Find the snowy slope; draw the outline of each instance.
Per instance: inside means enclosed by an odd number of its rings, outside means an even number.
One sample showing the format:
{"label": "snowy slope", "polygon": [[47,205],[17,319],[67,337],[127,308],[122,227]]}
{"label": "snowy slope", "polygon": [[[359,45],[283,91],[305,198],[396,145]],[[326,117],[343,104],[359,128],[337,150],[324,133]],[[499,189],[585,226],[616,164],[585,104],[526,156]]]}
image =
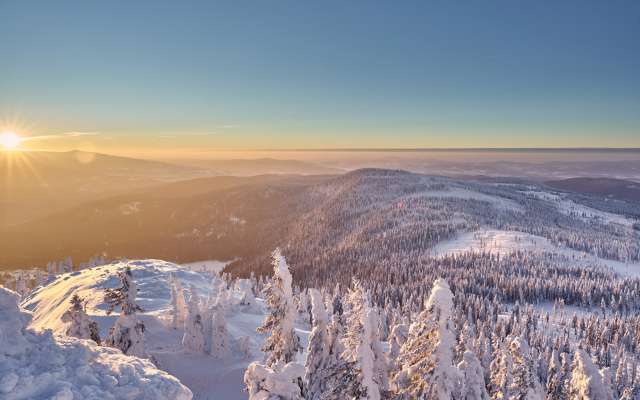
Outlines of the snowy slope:
{"label": "snowy slope", "polygon": [[149,361],[123,355],[120,351],[95,345],[92,341],[69,338],[53,337],[50,332],[37,333],[26,328],[31,319],[31,314],[18,308],[18,295],[0,286],[0,400],[39,399],[70,400],[82,398],[86,400],[147,399],[186,400],[193,398],[191,392],[175,378],[168,374],[159,370]]}
{"label": "snowy slope", "polygon": [[565,256],[577,264],[582,263],[586,264],[607,266],[622,275],[640,277],[640,263],[629,263],[601,258],[588,253],[555,245],[546,238],[522,232],[486,229],[459,234],[456,238],[438,243],[432,250],[432,254],[437,257],[472,252],[478,253],[483,252],[504,255],[516,251],[527,251],[552,253]]}
{"label": "snowy slope", "polygon": [[[115,321],[117,313],[107,317],[102,299],[104,288],[117,286],[117,271],[127,266],[131,267],[133,277],[139,287],[137,301],[144,310],[139,316],[146,326],[145,338],[148,352],[156,361],[158,367],[176,377],[193,392],[195,400],[211,399],[246,399],[248,393],[244,392],[243,373],[250,362],[263,359],[259,349],[264,339],[255,331],[265,317],[260,298],[256,307],[250,309],[237,305],[231,307],[226,313],[227,327],[233,353],[225,359],[216,359],[206,354],[191,354],[183,350],[182,343],[183,329],[172,329],[169,325],[170,296],[169,274],[173,273],[185,288],[194,285],[201,299],[217,295],[215,280],[220,279],[209,274],[188,270],[195,266],[198,271],[204,262],[183,267],[172,263],[156,260],[140,260],[110,264],[63,275],[45,287],[37,290],[23,301],[23,306],[34,312],[31,327],[37,330],[51,329],[58,334],[62,334],[65,326],[59,319],[68,307],[68,299],[75,293],[88,299],[87,312],[98,323],[103,338]],[[239,348],[239,340],[243,337],[250,337],[250,355],[242,354]],[[308,332],[300,331],[301,341],[305,343]],[[239,301],[240,293],[233,292],[234,298]]]}
{"label": "snowy slope", "polygon": [[60,319],[63,313],[67,310],[69,299],[73,294],[77,294],[88,301],[87,306],[88,313],[98,321],[101,329],[101,334],[106,334],[109,328],[116,319],[118,314],[106,315],[106,306],[103,302],[104,289],[117,287],[119,282],[117,276],[117,271],[127,266],[131,268],[138,287],[138,303],[144,310],[145,317],[160,316],[167,310],[170,300],[169,274],[173,272],[186,288],[192,285],[203,292],[208,290],[210,278],[200,274],[183,269],[174,264],[158,260],[142,260],[136,261],[120,262],[60,275],[48,285],[33,292],[22,304],[24,308],[34,312],[34,317],[30,327],[36,330],[51,329],[55,333],[62,333],[64,326]]}

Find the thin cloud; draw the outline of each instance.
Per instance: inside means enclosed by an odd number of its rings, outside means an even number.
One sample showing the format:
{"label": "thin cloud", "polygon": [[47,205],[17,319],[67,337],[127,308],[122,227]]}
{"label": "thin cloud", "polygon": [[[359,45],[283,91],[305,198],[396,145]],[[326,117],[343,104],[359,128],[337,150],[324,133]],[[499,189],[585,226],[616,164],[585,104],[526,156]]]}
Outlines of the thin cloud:
{"label": "thin cloud", "polygon": [[69,137],[89,136],[95,136],[100,134],[99,132],[89,131],[90,132],[78,131],[74,131],[70,132],[66,132],[61,134],[61,135]]}
{"label": "thin cloud", "polygon": [[100,134],[99,132],[89,131],[85,132],[81,131],[74,131],[70,132],[65,132],[57,134],[43,135],[28,136],[23,138],[23,141],[38,140],[52,139],[63,138],[80,137],[87,136],[95,136]]}

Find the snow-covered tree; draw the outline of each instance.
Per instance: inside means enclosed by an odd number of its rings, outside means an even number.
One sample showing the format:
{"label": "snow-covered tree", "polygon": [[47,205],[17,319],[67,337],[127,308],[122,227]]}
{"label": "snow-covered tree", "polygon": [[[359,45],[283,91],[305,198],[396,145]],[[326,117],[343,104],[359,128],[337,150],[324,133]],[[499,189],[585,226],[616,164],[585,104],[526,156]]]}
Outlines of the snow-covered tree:
{"label": "snow-covered tree", "polygon": [[314,400],[318,400],[325,390],[324,384],[326,383],[325,374],[326,370],[324,368],[328,360],[330,344],[327,329],[327,315],[322,296],[317,289],[310,289],[309,294],[311,299],[312,311],[313,328],[309,337],[308,352],[305,368],[305,379],[307,391],[307,399]]}
{"label": "snow-covered tree", "polygon": [[400,351],[407,339],[409,330],[409,327],[405,324],[400,323],[393,326],[390,333],[388,341],[389,345],[388,357],[391,363],[395,363],[400,354]]}
{"label": "snow-covered tree", "polygon": [[121,284],[119,288],[106,290],[104,300],[108,307],[107,314],[111,314],[116,307],[120,307],[121,311],[119,316],[114,325],[110,330],[107,338],[105,342],[107,346],[120,349],[124,354],[142,357],[146,357],[145,343],[144,340],[145,324],[137,319],[136,312],[142,310],[136,303],[137,288],[130,268],[126,267],[125,271],[119,271],[118,274]]}
{"label": "snow-covered tree", "polygon": [[196,291],[195,287],[191,287],[188,305],[188,312],[184,324],[184,332],[182,340],[182,343],[185,350],[195,353],[203,353],[205,344],[204,329],[202,313],[200,311],[200,301]]}
{"label": "snow-covered tree", "polygon": [[238,279],[235,283],[235,288],[240,294],[240,300],[239,304],[246,307],[251,308],[255,306],[255,297],[253,291],[253,281],[250,279]]}
{"label": "snow-covered tree", "polygon": [[68,336],[71,336],[83,339],[90,339],[100,345],[101,342],[98,325],[95,321],[91,320],[85,311],[84,300],[75,293],[70,300],[71,306],[61,317],[62,322],[68,323],[64,333]]}
{"label": "snow-covered tree", "polygon": [[394,379],[398,395],[401,399],[418,398],[428,400],[450,400],[456,392],[459,380],[459,371],[453,364],[453,354],[455,343],[455,335],[452,321],[453,303],[453,295],[446,281],[442,279],[437,279],[434,284],[425,308],[418,317],[416,322],[411,324],[407,340],[401,349],[399,360],[402,369],[396,375]]}
{"label": "snow-covered tree", "polygon": [[547,378],[546,387],[547,398],[556,399],[556,398],[560,399],[562,395],[562,388],[564,383],[562,377],[560,373],[560,369],[561,365],[557,354],[557,350],[553,349],[550,357],[548,370],[547,374]]}
{"label": "snow-covered tree", "polygon": [[381,392],[386,393],[389,389],[389,362],[386,354],[383,349],[380,336],[380,316],[378,310],[372,307],[369,311],[369,316],[370,320],[369,323],[371,327],[371,336],[370,340],[371,344],[371,349],[374,356],[374,380],[378,385]]}
{"label": "snow-covered tree", "polygon": [[584,349],[577,349],[574,355],[571,378],[569,383],[570,389],[569,391],[571,400],[612,400],[613,396],[610,384],[603,379],[603,374],[595,365],[590,357]]}
{"label": "snow-covered tree", "polygon": [[323,387],[322,400],[338,400],[342,398],[338,388],[342,387],[345,378],[349,380],[353,372],[350,367],[353,363],[345,360],[341,357],[344,351],[343,339],[345,326],[343,316],[335,313],[332,317],[327,329],[327,333],[328,349],[325,364],[321,371],[323,378]]}
{"label": "snow-covered tree", "polygon": [[330,388],[331,392],[326,398],[332,399],[349,398],[376,400],[380,399],[382,390],[380,379],[381,371],[377,370],[376,355],[373,349],[376,332],[378,328],[375,312],[370,306],[369,295],[361,289],[359,282],[355,282],[353,287],[348,294],[348,309],[346,313],[346,329],[343,342],[344,350],[341,357],[344,361],[336,372],[338,385]]}
{"label": "snow-covered tree", "polygon": [[268,368],[279,362],[288,363],[295,360],[296,354],[302,350],[298,337],[294,329],[294,325],[297,313],[293,300],[292,285],[292,277],[285,259],[278,248],[273,253],[274,278],[265,289],[266,297],[265,301],[269,312],[262,325],[256,330],[260,333],[270,334],[263,345],[262,350],[266,355],[265,362]]}
{"label": "snow-covered tree", "polygon": [[230,353],[229,335],[228,334],[224,308],[219,308],[214,311],[212,320],[211,339],[211,347],[210,354],[216,358],[226,358]]}
{"label": "snow-covered tree", "polygon": [[503,346],[496,349],[496,353],[490,367],[490,391],[492,399],[509,399],[511,396],[510,392],[512,384],[513,359],[510,351],[504,346]]}
{"label": "snow-covered tree", "polygon": [[484,372],[479,360],[473,352],[467,349],[463,354],[463,359],[458,365],[461,375],[460,400],[489,400],[489,396],[485,387]]}
{"label": "snow-covered tree", "polygon": [[304,399],[302,383],[302,377],[304,374],[304,367],[300,364],[293,362],[288,363],[280,370],[276,371],[264,365],[254,362],[249,365],[244,375],[244,382],[246,386],[250,400],[300,400]]}
{"label": "snow-covered tree", "polygon": [[188,313],[188,309],[184,295],[184,292],[182,286],[176,276],[172,273],[170,276],[171,294],[171,324],[174,329],[184,326],[184,322]]}
{"label": "snow-covered tree", "polygon": [[244,381],[248,391],[250,400],[296,400],[304,398],[304,367],[295,361],[296,356],[302,349],[297,335],[294,330],[294,324],[297,313],[293,300],[292,283],[292,278],[286,262],[278,248],[273,253],[274,278],[265,288],[266,298],[266,303],[269,313],[257,332],[270,334],[261,348],[266,354],[264,365],[256,362],[249,365],[244,376]]}
{"label": "snow-covered tree", "polygon": [[542,387],[536,374],[536,369],[533,364],[534,358],[530,353],[528,345],[526,341],[520,337],[516,337],[511,342],[509,346],[513,362],[513,367],[512,374],[513,378],[512,385],[510,392],[514,398],[518,399],[533,400],[543,400],[544,396]]}

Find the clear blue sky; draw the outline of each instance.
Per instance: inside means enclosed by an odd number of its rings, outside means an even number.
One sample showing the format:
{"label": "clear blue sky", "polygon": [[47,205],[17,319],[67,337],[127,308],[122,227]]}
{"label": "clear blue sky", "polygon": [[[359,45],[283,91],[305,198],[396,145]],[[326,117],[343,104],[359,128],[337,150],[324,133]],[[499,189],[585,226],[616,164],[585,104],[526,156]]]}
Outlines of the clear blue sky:
{"label": "clear blue sky", "polygon": [[136,146],[153,148],[238,147],[259,148],[310,147],[476,147],[640,146],[640,1],[419,1],[413,2],[199,1],[1,1],[0,6],[0,117],[4,124],[24,135],[49,137],[38,145],[46,147],[73,147],[90,138],[96,147]]}

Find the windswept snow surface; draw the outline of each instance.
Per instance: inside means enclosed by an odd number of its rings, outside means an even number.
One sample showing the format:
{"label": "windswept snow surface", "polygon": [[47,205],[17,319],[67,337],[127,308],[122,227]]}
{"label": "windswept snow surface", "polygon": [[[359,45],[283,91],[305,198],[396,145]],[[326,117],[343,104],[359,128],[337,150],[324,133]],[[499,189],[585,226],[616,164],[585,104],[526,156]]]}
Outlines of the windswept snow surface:
{"label": "windswept snow surface", "polygon": [[[103,338],[117,318],[117,313],[107,316],[103,300],[104,288],[118,286],[117,270],[130,266],[138,288],[137,303],[144,309],[138,316],[146,324],[145,339],[148,353],[156,361],[158,368],[176,377],[193,392],[194,400],[227,400],[246,399],[248,394],[244,391],[243,375],[248,364],[254,361],[262,361],[263,355],[259,349],[264,338],[255,331],[265,317],[261,299],[257,299],[257,306],[249,308],[238,304],[241,296],[241,292],[233,292],[231,304],[225,315],[232,352],[226,359],[218,359],[206,354],[194,354],[186,352],[182,347],[183,328],[171,329],[169,310],[171,306],[169,276],[173,273],[184,288],[195,287],[201,299],[217,296],[216,285],[211,281],[220,278],[209,272],[218,268],[205,268],[205,272],[200,272],[202,265],[209,267],[224,264],[217,262],[201,262],[183,266],[159,260],[141,260],[120,262],[62,275],[45,287],[38,289],[23,301],[23,306],[33,312],[33,320],[30,326],[36,330],[52,329],[55,334],[63,334],[65,325],[59,319],[69,306],[69,300],[74,293],[88,300],[86,313],[98,323]],[[240,349],[240,339],[249,337],[250,354],[245,356]],[[308,332],[297,329],[302,345],[306,343]]]}
{"label": "windswept snow surface", "polygon": [[585,252],[557,246],[547,239],[539,236],[517,231],[493,230],[478,230],[478,231],[462,233],[456,238],[438,243],[432,250],[432,254],[437,257],[473,252],[479,253],[483,252],[503,255],[518,251],[529,251],[551,253],[566,257],[577,264],[603,265],[610,268],[622,275],[631,276],[640,276],[640,263],[628,263],[600,258]]}
{"label": "windswept snow surface", "polygon": [[174,377],[156,368],[150,361],[124,355],[118,350],[98,346],[92,341],[73,338],[54,337],[49,331],[38,333],[26,328],[32,318],[30,313],[19,309],[17,294],[0,286],[0,400],[38,400],[42,399],[67,400],[79,399],[90,400],[148,399],[167,400],[188,400],[192,398],[192,393]]}

